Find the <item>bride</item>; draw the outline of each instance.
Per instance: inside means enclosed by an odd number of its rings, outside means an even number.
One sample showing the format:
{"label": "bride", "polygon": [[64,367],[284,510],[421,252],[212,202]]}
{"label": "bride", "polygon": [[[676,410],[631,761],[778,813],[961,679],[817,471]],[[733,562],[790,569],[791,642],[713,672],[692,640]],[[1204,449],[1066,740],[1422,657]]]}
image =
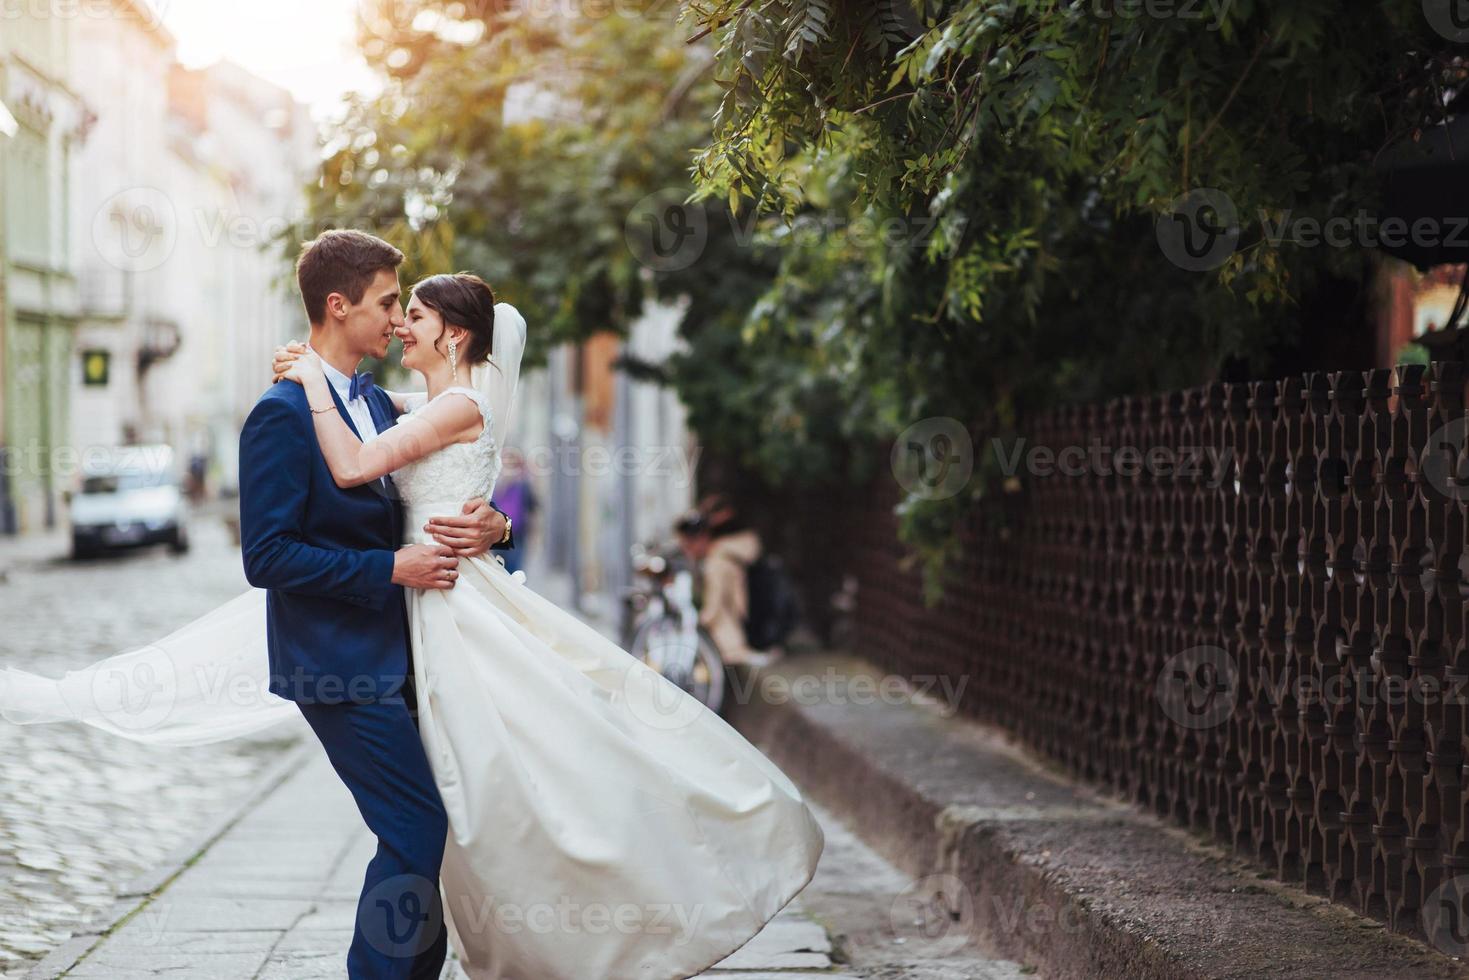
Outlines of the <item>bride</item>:
{"label": "bride", "polygon": [[[539,595],[495,559],[463,558],[452,589],[406,591],[419,734],[450,822],[440,881],[448,935],[466,973],[476,980],[683,980],[711,967],[748,941],[811,880],[825,840],[795,784],[720,717],[580,620]],[[434,542],[423,528],[433,514],[457,513],[464,501],[491,496],[500,467],[525,338],[525,321],[474,275],[433,276],[414,288],[401,329],[404,365],[421,375],[427,391],[413,396],[389,393],[416,437],[363,443],[335,410],[313,415],[319,445],[338,486],[359,486],[390,472],[406,509],[405,544]],[[107,659],[56,681],[9,668],[0,672],[0,713],[15,723],[78,720],[139,741],[189,746],[247,734],[299,715],[294,704],[268,692],[264,590],[253,589],[153,645]],[[332,403],[321,361],[313,351],[291,349],[277,365],[286,380],[304,386],[312,405]],[[476,294],[471,305],[424,302],[445,289]],[[489,350],[488,358],[468,364],[459,351]]]}

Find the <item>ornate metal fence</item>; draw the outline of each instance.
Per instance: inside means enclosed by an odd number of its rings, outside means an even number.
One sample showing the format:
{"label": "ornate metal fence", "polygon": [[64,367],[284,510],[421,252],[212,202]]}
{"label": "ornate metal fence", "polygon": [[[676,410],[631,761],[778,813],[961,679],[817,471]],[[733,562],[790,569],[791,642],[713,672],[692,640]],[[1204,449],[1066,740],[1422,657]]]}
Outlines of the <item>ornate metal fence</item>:
{"label": "ornate metal fence", "polygon": [[962,709],[996,721],[1076,772],[1258,857],[1279,873],[1404,928],[1439,930],[1455,945],[1469,872],[1469,754],[1465,718],[1469,697],[1469,587],[1465,552],[1469,488],[1463,372],[1456,363],[1205,388],[1061,411],[1045,419],[1003,455],[1018,468],[1015,516],[1002,527],[969,527],[960,577],[939,609],[925,609],[913,574],[893,574],[892,494],[868,495],[849,521],[847,566],[861,577],[856,637],[863,654],[896,672],[938,671],[969,676]]}

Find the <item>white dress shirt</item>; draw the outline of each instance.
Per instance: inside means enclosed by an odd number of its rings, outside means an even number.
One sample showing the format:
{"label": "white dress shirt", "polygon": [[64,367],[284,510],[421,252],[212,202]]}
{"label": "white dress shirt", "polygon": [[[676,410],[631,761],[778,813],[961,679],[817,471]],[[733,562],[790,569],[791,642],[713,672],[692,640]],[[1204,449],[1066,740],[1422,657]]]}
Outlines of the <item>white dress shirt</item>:
{"label": "white dress shirt", "polygon": [[366,399],[362,396],[349,400],[349,394],[351,387],[351,377],[341,372],[323,359],[322,364],[326,378],[345,406],[363,442],[369,441],[378,434]]}
{"label": "white dress shirt", "polygon": [[[378,433],[366,398],[361,396],[348,400],[351,387],[351,378],[334,367],[323,358],[322,364],[325,377],[340,398],[355,425],[362,442],[367,442],[377,437]],[[386,479],[380,477],[377,481],[386,487]],[[315,351],[307,344],[308,349]]]}

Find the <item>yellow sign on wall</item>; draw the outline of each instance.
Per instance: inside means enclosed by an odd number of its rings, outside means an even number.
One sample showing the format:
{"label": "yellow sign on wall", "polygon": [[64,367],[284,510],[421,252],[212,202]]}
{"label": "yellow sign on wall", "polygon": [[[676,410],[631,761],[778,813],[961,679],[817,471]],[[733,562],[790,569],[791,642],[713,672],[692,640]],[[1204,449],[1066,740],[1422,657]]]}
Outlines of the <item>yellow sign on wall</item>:
{"label": "yellow sign on wall", "polygon": [[98,349],[82,351],[83,369],[83,383],[88,386],[104,386],[108,384],[110,363],[110,351]]}

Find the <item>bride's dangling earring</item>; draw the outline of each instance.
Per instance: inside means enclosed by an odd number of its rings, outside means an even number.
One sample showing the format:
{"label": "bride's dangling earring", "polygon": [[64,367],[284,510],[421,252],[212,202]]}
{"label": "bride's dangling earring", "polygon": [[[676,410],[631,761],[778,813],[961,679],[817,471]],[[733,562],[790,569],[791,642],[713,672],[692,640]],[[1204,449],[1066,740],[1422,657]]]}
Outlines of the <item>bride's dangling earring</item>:
{"label": "bride's dangling earring", "polygon": [[457,342],[451,339],[448,346],[449,358],[451,365],[451,372],[454,380],[457,384]]}

